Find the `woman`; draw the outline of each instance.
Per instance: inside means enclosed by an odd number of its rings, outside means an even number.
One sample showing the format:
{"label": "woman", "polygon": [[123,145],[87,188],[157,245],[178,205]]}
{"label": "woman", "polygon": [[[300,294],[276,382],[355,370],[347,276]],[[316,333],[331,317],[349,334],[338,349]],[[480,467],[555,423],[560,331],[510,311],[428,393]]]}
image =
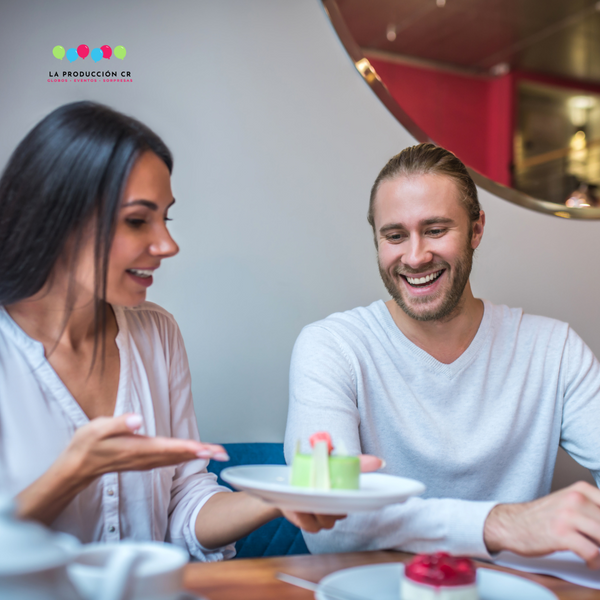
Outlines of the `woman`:
{"label": "woman", "polygon": [[[166,540],[184,547],[199,560],[216,560],[234,555],[231,543],[282,512],[244,493],[229,493],[205,469],[208,459],[227,460],[223,447],[200,443],[191,399],[190,378],[183,341],[172,315],[144,300],[155,269],[179,249],[167,230],[168,212],[174,201],[170,185],[172,156],[162,141],[144,125],[110,109],[87,101],[60,107],[40,122],[17,147],[0,181],[0,461],[8,489],[18,497],[20,515],[73,534],[84,542],[129,539]],[[295,514],[285,515],[309,531],[333,526],[336,517]]]}

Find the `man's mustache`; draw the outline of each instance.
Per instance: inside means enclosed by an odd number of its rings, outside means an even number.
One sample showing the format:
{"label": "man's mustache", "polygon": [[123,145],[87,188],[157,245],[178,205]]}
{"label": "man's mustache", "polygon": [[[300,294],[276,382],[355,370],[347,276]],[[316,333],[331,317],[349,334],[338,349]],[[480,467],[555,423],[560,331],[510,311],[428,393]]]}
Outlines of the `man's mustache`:
{"label": "man's mustache", "polygon": [[438,271],[444,269],[448,269],[449,265],[446,263],[432,263],[431,265],[427,265],[418,269],[412,269],[409,267],[397,267],[394,272],[398,275],[406,276],[410,276],[420,274],[427,272],[431,272]]}

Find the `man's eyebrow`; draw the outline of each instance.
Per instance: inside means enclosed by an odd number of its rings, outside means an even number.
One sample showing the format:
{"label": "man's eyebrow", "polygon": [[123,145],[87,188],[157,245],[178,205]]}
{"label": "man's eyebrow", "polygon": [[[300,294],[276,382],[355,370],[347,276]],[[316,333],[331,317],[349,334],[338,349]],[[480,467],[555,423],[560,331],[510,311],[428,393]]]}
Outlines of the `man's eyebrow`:
{"label": "man's eyebrow", "polygon": [[423,225],[444,224],[454,224],[455,222],[454,220],[448,217],[434,217],[421,221],[422,226]]}
{"label": "man's eyebrow", "polygon": [[[133,200],[122,205],[122,208],[130,206],[139,205],[143,206],[151,210],[156,211],[158,210],[158,206],[155,202],[143,199],[136,199],[138,200]],[[176,202],[174,197],[172,201],[167,208],[169,208]]]}
{"label": "man's eyebrow", "polygon": [[391,230],[405,229],[405,226],[401,223],[391,223],[385,225],[380,228],[379,232],[381,233],[385,233]]}
{"label": "man's eyebrow", "polygon": [[[420,221],[419,225],[423,226],[427,226],[435,224],[453,224],[456,222],[452,219],[447,217],[433,217]],[[379,232],[383,234],[389,231],[393,230],[406,229],[405,225],[401,223],[391,223],[385,225],[380,228]]]}

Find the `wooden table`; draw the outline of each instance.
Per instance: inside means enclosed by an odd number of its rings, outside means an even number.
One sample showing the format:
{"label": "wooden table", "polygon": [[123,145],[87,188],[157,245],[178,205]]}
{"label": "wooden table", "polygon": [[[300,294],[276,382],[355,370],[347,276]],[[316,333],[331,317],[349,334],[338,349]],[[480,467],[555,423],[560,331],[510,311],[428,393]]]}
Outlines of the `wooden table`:
{"label": "wooden table", "polygon": [[[204,596],[209,600],[314,600],[313,593],[279,581],[274,576],[279,571],[318,583],[324,576],[341,569],[370,564],[409,561],[414,555],[390,551],[377,551],[339,554],[309,555],[254,559],[242,559],[217,563],[197,563],[186,566],[184,585],[189,590]],[[514,573],[536,582],[550,589],[562,600],[600,600],[600,591],[578,586],[553,577],[529,574],[478,562],[478,566]]]}

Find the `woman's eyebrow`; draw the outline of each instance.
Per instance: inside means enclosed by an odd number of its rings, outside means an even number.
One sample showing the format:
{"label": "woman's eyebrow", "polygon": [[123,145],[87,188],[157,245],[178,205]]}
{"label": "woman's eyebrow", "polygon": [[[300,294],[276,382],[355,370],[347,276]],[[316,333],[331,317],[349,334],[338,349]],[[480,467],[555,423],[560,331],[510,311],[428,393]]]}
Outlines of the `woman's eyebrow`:
{"label": "woman's eyebrow", "polygon": [[[133,200],[122,205],[122,208],[135,205],[139,205],[144,206],[151,210],[156,211],[158,210],[158,206],[155,202],[148,200],[140,199],[136,199],[138,200]],[[167,208],[170,208],[175,202],[174,197],[172,201]]]}

